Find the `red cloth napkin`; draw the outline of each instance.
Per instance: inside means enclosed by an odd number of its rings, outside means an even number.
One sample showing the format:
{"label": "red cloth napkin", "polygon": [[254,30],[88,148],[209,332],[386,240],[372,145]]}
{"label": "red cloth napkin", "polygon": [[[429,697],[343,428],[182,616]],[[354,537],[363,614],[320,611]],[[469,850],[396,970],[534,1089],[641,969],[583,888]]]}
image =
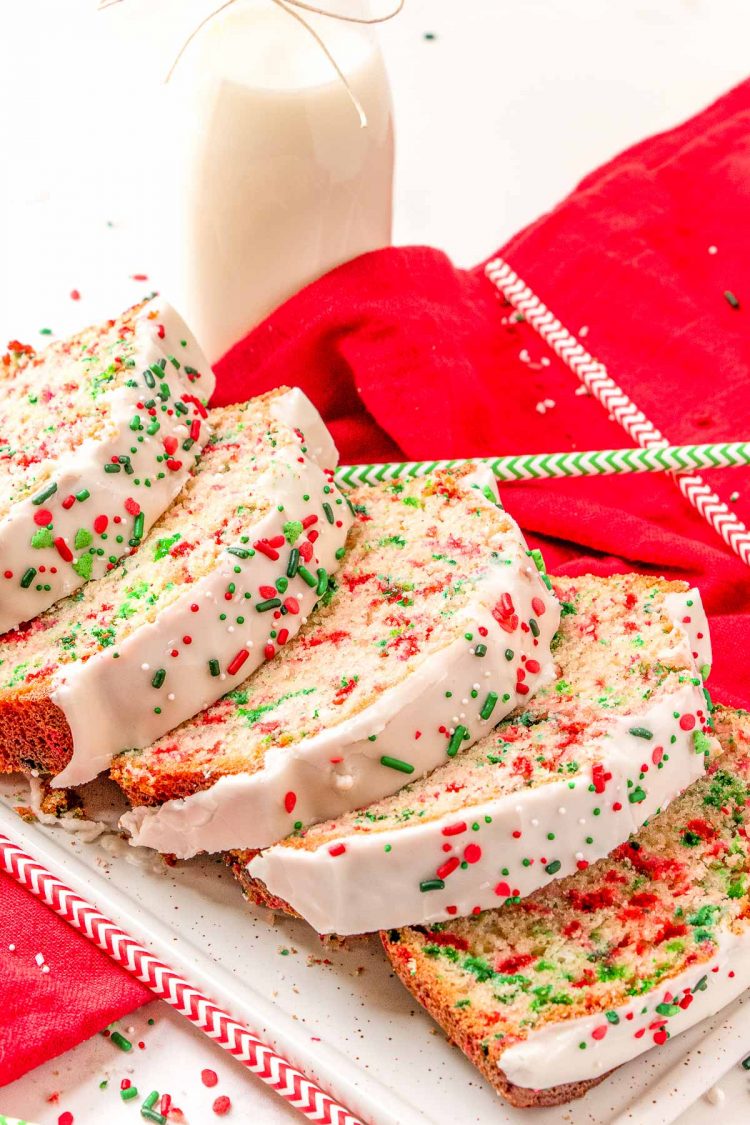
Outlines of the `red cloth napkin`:
{"label": "red cloth napkin", "polygon": [[[587,325],[586,345],[655,424],[674,442],[750,438],[750,225],[750,81],[682,126],[639,144],[591,175],[558,207],[511,240],[501,253],[573,333]],[[283,383],[303,386],[330,424],[345,462],[620,447],[631,443],[595,400],[576,395],[577,381],[525,324],[508,324],[505,307],[481,270],[456,270],[440,251],[417,247],[375,252],[337,269],[289,301],[221,360],[216,403],[229,403]],[[734,557],[665,477],[651,476],[505,485],[504,501],[557,573],[608,573],[636,568],[698,583],[711,616],[716,661],[710,687],[715,697],[731,704],[750,705],[750,571]],[[0,915],[0,968],[3,984],[0,1084],[47,1059],[147,998],[142,990],[27,894],[0,883],[5,909]],[[738,491],[737,512],[750,521],[750,470],[711,472],[710,481],[724,498]],[[58,968],[41,977],[32,955],[39,950]],[[743,306],[734,311],[722,294],[733,291]],[[6,956],[7,943],[14,941],[26,953]]]}

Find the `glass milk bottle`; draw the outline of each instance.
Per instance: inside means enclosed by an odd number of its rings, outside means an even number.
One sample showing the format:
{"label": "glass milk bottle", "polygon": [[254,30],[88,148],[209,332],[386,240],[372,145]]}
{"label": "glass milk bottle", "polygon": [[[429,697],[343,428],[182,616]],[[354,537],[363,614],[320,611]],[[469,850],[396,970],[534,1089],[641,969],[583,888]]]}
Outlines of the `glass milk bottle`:
{"label": "glass milk bottle", "polygon": [[331,268],[361,253],[390,244],[393,165],[393,122],[388,80],[375,36],[360,25],[296,9],[319,36],[345,78],[345,83],[309,29],[273,0],[236,0],[199,30],[178,61],[166,89],[167,129],[162,139],[171,151],[166,202],[160,217],[162,290],[183,314],[210,357],[214,361],[289,296]]}

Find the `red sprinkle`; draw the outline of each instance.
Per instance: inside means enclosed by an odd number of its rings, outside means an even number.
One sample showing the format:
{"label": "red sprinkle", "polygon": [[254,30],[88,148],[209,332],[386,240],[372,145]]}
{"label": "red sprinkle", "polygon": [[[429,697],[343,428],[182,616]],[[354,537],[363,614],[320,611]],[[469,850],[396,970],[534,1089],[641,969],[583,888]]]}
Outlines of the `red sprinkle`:
{"label": "red sprinkle", "polygon": [[140,506],[136,500],[130,497],[125,500],[124,505],[126,511],[133,516],[137,516],[140,512]]}
{"label": "red sprinkle", "polygon": [[695,727],[696,721],[695,716],[691,714],[685,714],[680,718],[679,723],[680,728],[685,731],[691,730]]}
{"label": "red sprinkle", "polygon": [[546,611],[545,603],[539,597],[533,597],[531,603],[532,608],[538,617],[542,616]]}
{"label": "red sprinkle", "polygon": [[454,856],[448,859],[437,869],[436,874],[439,879],[444,879],[447,877],[460,866],[459,858]]}
{"label": "red sprinkle", "polygon": [[346,849],[345,845],[342,843],[337,843],[329,847],[329,854],[333,857],[337,857],[345,853]]}
{"label": "red sprinkle", "polygon": [[255,550],[259,551],[273,561],[279,560],[279,553],[271,545],[269,541],[265,540],[258,540],[253,545]]}
{"label": "red sprinkle", "polygon": [[218,1076],[214,1070],[210,1069],[205,1069],[201,1071],[201,1079],[204,1085],[210,1088],[216,1086],[218,1083]]}
{"label": "red sprinkle", "polygon": [[74,1121],[74,1115],[69,1111],[65,1111],[59,1115],[58,1120],[58,1125],[73,1125]]}
{"label": "red sprinkle", "polygon": [[80,292],[76,289],[72,289],[70,293],[70,298],[75,301],[80,300],[81,296]]}
{"label": "red sprinkle", "polygon": [[466,822],[463,821],[446,827],[442,829],[442,834],[445,836],[451,836],[461,834],[467,830]]}
{"label": "red sprinkle", "polygon": [[93,525],[94,531],[98,534],[102,534],[106,529],[108,525],[108,517],[105,515],[100,515],[95,518]]}
{"label": "red sprinkle", "polygon": [[481,847],[473,842],[464,849],[464,859],[471,864],[478,862],[482,854]]}
{"label": "red sprinkle", "polygon": [[268,660],[272,659],[275,654],[275,649],[273,643],[269,642],[264,646],[264,657]]}
{"label": "red sprinkle", "polygon": [[65,510],[69,510],[75,502],[75,496],[71,494],[64,498],[62,502],[62,506]]}
{"label": "red sprinkle", "polygon": [[292,790],[286,793],[284,800],[284,805],[286,813],[291,813],[295,808],[297,800],[297,796]]}
{"label": "red sprinkle", "polygon": [[42,509],[34,514],[34,520],[35,524],[41,527],[44,527],[53,521],[53,515],[48,509]]}
{"label": "red sprinkle", "polygon": [[241,649],[232,660],[227,669],[228,675],[235,675],[239,670],[247,659],[249,655],[249,651],[246,649]]}
{"label": "red sprinkle", "polygon": [[221,1116],[226,1115],[231,1108],[231,1101],[229,1097],[225,1095],[222,1095],[214,1100],[212,1107],[215,1114]]}
{"label": "red sprinkle", "polygon": [[62,537],[58,537],[54,540],[54,544],[61,558],[66,562],[72,562],[74,556],[68,545]]}

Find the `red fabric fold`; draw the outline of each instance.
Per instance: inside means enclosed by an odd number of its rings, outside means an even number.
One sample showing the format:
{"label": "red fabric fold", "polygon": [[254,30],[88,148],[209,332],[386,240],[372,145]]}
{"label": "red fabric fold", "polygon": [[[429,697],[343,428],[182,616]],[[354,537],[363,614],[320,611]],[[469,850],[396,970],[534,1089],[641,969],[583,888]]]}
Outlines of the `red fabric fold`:
{"label": "red fabric fold", "polygon": [[[574,334],[586,327],[585,345],[665,435],[675,442],[750,439],[750,228],[745,221],[750,201],[750,82],[744,83],[683,125],[640,143],[586,178],[559,206],[512,239],[500,253]],[[344,462],[494,455],[507,453],[621,447],[631,443],[595,400],[576,394],[577,380],[525,323],[516,323],[482,270],[456,270],[444,254],[423,246],[370,253],[335,270],[288,301],[219,362],[216,404],[234,402],[283,383],[300,385],[316,403],[334,433]],[[711,617],[715,662],[710,686],[715,698],[734,705],[750,705],[750,675],[744,655],[750,648],[750,573],[687,503],[669,478],[648,476],[505,485],[504,501],[556,572],[606,574],[635,568],[697,583]],[[0,1084],[65,1048],[146,998],[140,989],[36,901],[4,880],[0,938],[4,1012],[0,1034]],[[724,499],[740,494],[734,503],[741,518],[750,521],[750,470],[713,471],[706,477]],[[32,953],[43,951],[51,963],[59,948],[61,968],[40,978]],[[4,953],[11,941],[24,942],[25,957]],[[741,301],[736,311],[723,296],[728,289]]]}

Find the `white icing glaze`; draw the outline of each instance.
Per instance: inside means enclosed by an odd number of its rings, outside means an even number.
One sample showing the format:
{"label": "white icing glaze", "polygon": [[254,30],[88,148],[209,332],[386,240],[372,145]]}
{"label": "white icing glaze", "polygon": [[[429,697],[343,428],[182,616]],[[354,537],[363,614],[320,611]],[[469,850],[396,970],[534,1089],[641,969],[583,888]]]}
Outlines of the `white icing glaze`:
{"label": "white icing glaze", "polygon": [[[280,564],[259,551],[244,559],[224,549],[209,573],[183,589],[180,596],[153,621],[136,629],[117,646],[102,650],[85,663],[70,663],[57,671],[50,698],[63,712],[72,733],[74,750],[70,761],[52,782],[57,786],[80,785],[107,767],[118,750],[147,746],[239,684],[263,662],[273,614],[256,611],[258,586],[275,584]],[[250,544],[282,536],[285,522],[302,517],[309,508],[302,495],[320,496],[328,475],[312,460],[289,463],[272,461],[254,484],[254,494],[270,498],[270,510],[244,530]],[[330,575],[340,567],[335,552],[344,545],[353,516],[344,502],[335,507],[335,524],[319,517],[313,557],[307,569],[324,568]],[[296,598],[300,612],[286,614],[277,625],[293,637],[320,596],[297,575],[289,580],[283,599]],[[287,417],[293,421],[295,404],[310,404],[300,391],[288,393]],[[243,610],[244,625],[220,620],[220,612]],[[151,684],[156,669],[166,669],[166,677],[158,689]],[[231,674],[232,660],[243,650],[247,652],[244,662]],[[208,661],[218,660],[222,673],[212,676]],[[179,665],[174,666],[173,651],[179,652]],[[189,645],[182,642],[185,634],[193,638]],[[245,600],[245,591],[253,594],[254,601]],[[235,588],[228,599],[227,592],[230,582]]]}
{"label": "white icing glaze", "polygon": [[[509,1081],[522,1088],[545,1089],[564,1083],[581,1081],[598,1077],[660,1043],[664,1030],[672,1037],[720,1010],[744,991],[750,983],[750,930],[744,927],[736,933],[728,929],[718,932],[718,949],[710,960],[694,965],[672,978],[661,982],[658,988],[614,1009],[619,1022],[609,1022],[604,1012],[545,1024],[522,1041],[511,1046],[499,1057],[498,1066]],[[675,1014],[666,1015],[657,1011],[657,1005],[677,1006]]]}
{"label": "white icing glaze", "polygon": [[[496,906],[512,895],[525,896],[554,877],[563,877],[609,853],[703,772],[704,758],[694,750],[692,730],[683,730],[675,717],[706,710],[702,687],[688,682],[675,693],[639,713],[611,717],[610,733],[591,742],[592,753],[612,775],[601,794],[590,790],[591,769],[576,780],[571,790],[567,779],[510,794],[428,821],[410,820],[397,829],[342,835],[335,840],[346,849],[333,857],[325,844],[313,850],[281,845],[269,849],[249,862],[249,874],[262,880],[271,892],[289,903],[320,932],[346,935],[411,924],[428,924]],[[658,657],[669,665],[711,664],[708,626],[697,589],[664,595],[663,610],[675,625]],[[627,796],[639,783],[640,764],[650,766],[642,787],[646,799],[634,804]],[[443,875],[444,887],[423,892],[419,883],[438,877],[446,862],[455,869]],[[669,759],[659,768],[651,761],[655,746],[665,748]],[[654,737],[648,741],[632,736],[630,728],[650,729]],[[469,866],[454,866],[471,844]],[[445,832],[465,822],[466,832]]]}
{"label": "white icing glaze", "polygon": [[[446,761],[446,739],[439,726],[451,731],[457,726],[457,700],[469,695],[474,681],[482,683],[478,697],[462,709],[470,736],[461,743],[465,748],[487,733],[497,722],[555,674],[549,645],[559,623],[559,607],[528,556],[520,530],[515,524],[492,545],[511,564],[494,566],[477,585],[474,595],[456,620],[456,637],[442,649],[427,656],[404,680],[384,691],[353,717],[288,747],[271,749],[258,773],[222,777],[208,789],[154,808],[139,807],[124,816],[121,823],[132,833],[134,842],[185,858],[202,851],[269,846],[288,834],[296,820],[306,824],[336,816],[398,791],[408,779],[405,774],[381,764],[381,756],[404,757],[406,747],[417,778]],[[540,629],[538,638],[517,628],[511,641],[491,611],[502,595],[509,594],[522,623],[534,617]],[[541,670],[526,677],[527,693],[516,691],[516,676],[522,658],[534,656]],[[480,662],[474,654],[474,644],[463,637],[465,632],[480,636],[487,650]],[[483,720],[479,713],[490,690],[499,696],[491,716]],[[285,810],[285,794],[295,792],[297,801],[292,815]],[[541,615],[532,609],[532,599],[539,599],[545,608]],[[509,643],[515,646],[512,660],[504,656]],[[478,491],[477,503],[492,503]],[[415,742],[414,731],[421,730],[423,735]],[[449,689],[455,698],[445,698]]]}
{"label": "white icing glaze", "polygon": [[[35,616],[83,584],[86,579],[75,569],[82,558],[91,559],[91,578],[101,577],[107,571],[110,554],[120,556],[128,551],[134,516],[124,508],[127,499],[133,498],[144,516],[143,537],[179,492],[212,430],[195,403],[189,401],[187,414],[158,412],[159,429],[154,433],[130,429],[134,415],[141,415],[146,423],[151,420],[138,405],[153,394],[143,382],[143,372],[166,359],[163,378],[172,393],[167,405],[185,395],[206,402],[214,390],[215,376],[195,339],[177,313],[159,298],[145,305],[136,320],[133,377],[136,387],[121,386],[107,395],[109,419],[101,435],[87,440],[60,458],[51,481],[58,487],[52,496],[36,505],[32,496],[18,502],[0,522],[0,634]],[[76,534],[96,516],[107,516],[110,533],[103,556],[89,554],[90,537],[83,549],[76,544]],[[51,512],[54,539],[64,541],[62,552],[54,545],[30,547],[32,535],[41,531],[34,518],[43,510]],[[175,438],[180,469],[160,469],[155,458],[164,453],[164,439]],[[124,453],[131,454],[133,471],[104,473],[103,466]],[[200,423],[199,436],[187,452],[182,448],[194,419]],[[112,533],[115,519],[123,519],[124,541],[118,546]],[[150,488],[134,485],[139,473],[152,479]],[[19,580],[30,570],[36,571],[30,584],[22,588]],[[85,488],[91,495],[82,502],[68,499]],[[189,378],[186,367],[201,374]],[[180,367],[175,367],[168,357],[173,355]]]}
{"label": "white icing glaze", "polygon": [[[422,824],[412,820],[399,829],[341,836],[334,843],[345,846],[344,852],[331,856],[328,844],[312,850],[280,845],[267,850],[249,862],[249,874],[262,880],[272,893],[284,899],[321,933],[355,934],[405,925],[431,923],[501,905],[510,895],[524,897],[553,878],[571,875],[581,862],[588,864],[608,854],[704,772],[704,755],[696,753],[691,732],[682,730],[672,712],[692,713],[705,706],[702,689],[687,682],[676,692],[641,713],[613,717],[609,734],[591,742],[593,753],[611,775],[601,793],[591,791],[592,773],[589,768],[572,782],[562,779],[506,795]],[[420,882],[437,878],[446,861],[467,859],[469,864],[444,874],[443,887],[422,892]],[[657,769],[650,758],[655,747],[667,749],[669,761]],[[631,727],[647,727],[654,735],[648,742],[629,733]],[[650,769],[639,788],[640,765],[647,763]],[[628,794],[644,793],[645,799],[632,804]]]}

